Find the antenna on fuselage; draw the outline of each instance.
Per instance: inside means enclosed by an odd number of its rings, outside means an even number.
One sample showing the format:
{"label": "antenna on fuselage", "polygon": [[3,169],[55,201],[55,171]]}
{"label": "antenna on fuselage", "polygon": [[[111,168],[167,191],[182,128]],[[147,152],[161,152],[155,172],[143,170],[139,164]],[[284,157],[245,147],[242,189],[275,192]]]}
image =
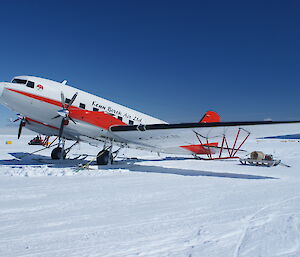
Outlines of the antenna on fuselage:
{"label": "antenna on fuselage", "polygon": [[68,80],[65,80],[60,84],[65,85],[66,85],[67,81]]}

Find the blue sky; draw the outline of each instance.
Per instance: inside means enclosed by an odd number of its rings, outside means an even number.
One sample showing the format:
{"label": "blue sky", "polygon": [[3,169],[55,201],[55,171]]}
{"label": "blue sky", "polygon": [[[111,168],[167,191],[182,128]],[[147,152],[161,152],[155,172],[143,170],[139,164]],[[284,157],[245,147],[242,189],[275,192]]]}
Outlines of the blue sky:
{"label": "blue sky", "polygon": [[[59,81],[68,80],[70,85],[149,114],[170,122],[196,122],[201,118],[204,112],[210,109],[217,111],[224,121],[273,119],[278,120],[300,119],[299,109],[300,63],[300,1],[131,1],[127,1],[6,1],[1,3],[0,81],[8,81],[15,75],[32,75],[44,77]],[[13,113],[1,107],[0,125],[5,125],[9,117],[14,117]]]}

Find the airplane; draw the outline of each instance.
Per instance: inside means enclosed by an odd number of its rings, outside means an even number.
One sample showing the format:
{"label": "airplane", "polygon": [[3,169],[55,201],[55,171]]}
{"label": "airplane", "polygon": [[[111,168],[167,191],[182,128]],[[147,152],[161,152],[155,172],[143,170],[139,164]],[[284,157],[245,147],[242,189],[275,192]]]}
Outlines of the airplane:
{"label": "airplane", "polygon": [[[195,157],[204,154],[210,155],[217,152],[222,148],[230,148],[223,142],[232,139],[237,141],[236,130],[247,133],[246,138],[250,137],[255,138],[269,136],[278,136],[284,134],[299,134],[300,121],[257,121],[235,122],[221,122],[220,117],[216,112],[208,111],[198,123],[185,123],[171,124],[159,119],[86,92],[68,85],[66,80],[60,82],[33,76],[16,76],[9,82],[0,82],[0,103],[10,109],[18,113],[20,122],[18,133],[18,138],[20,138],[23,127],[46,136],[58,136],[58,146],[51,151],[51,158],[55,160],[66,158],[65,140],[72,140],[79,142],[86,142],[95,146],[103,146],[102,150],[97,154],[96,161],[98,165],[106,165],[114,160],[112,149],[115,145],[121,149],[126,147],[153,151],[158,153],[179,154],[187,154]],[[234,145],[230,150],[235,152],[241,150]],[[222,145],[217,142],[222,141]]]}

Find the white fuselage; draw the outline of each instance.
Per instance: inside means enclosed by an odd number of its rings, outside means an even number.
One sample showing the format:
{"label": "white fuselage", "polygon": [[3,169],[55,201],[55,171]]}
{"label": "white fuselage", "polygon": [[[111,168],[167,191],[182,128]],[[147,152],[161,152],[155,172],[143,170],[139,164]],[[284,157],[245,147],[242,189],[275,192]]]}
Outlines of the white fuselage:
{"label": "white fuselage", "polygon": [[[61,109],[61,94],[63,91],[64,97],[70,99],[77,91],[78,95],[72,106],[85,110],[99,112],[103,112],[110,115],[126,124],[131,125],[149,124],[166,123],[166,122],[137,111],[102,98],[83,91],[65,84],[42,78],[30,76],[18,76],[13,79],[11,83],[1,83],[0,94],[1,92],[0,103],[25,117],[29,117],[29,124],[26,125],[27,128],[46,135],[58,135],[58,129],[62,119],[52,119],[57,115],[57,111]],[[66,138],[90,142],[93,141],[103,141],[103,138],[109,137],[109,130],[80,120],[76,120],[76,124],[70,122],[68,126],[64,129],[64,134]]]}
{"label": "white fuselage", "polygon": [[[0,103],[22,115],[19,132],[24,124],[29,129],[44,135],[62,136],[61,138],[87,142],[97,146],[105,143],[116,144],[122,147],[129,147],[167,153],[198,155],[219,152],[218,144],[223,150],[224,137],[226,136],[226,148],[230,149],[227,142],[232,142],[232,150],[236,147],[238,141],[243,144],[248,137],[253,139],[268,136],[290,135],[299,133],[299,121],[275,122],[210,122],[206,124],[192,123],[170,124],[158,119],[118,104],[67,85],[65,82],[61,83],[46,79],[30,76],[17,76],[9,83],[0,83]],[[68,103],[72,98],[76,100],[69,107]],[[245,139],[237,139],[243,135]]]}

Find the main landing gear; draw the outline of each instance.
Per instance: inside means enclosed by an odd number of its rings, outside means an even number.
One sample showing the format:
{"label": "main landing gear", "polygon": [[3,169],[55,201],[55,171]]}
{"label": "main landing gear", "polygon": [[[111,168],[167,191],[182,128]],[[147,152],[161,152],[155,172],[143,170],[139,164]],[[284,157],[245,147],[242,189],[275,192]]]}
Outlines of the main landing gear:
{"label": "main landing gear", "polygon": [[98,165],[103,165],[112,164],[113,160],[113,156],[110,150],[103,149],[103,150],[99,152],[97,156],[96,161]]}
{"label": "main landing gear", "polygon": [[[114,152],[112,152],[112,144],[111,146],[105,147],[97,154],[96,159],[94,159],[94,161],[96,160],[97,165],[105,165],[112,164],[114,159],[118,153],[121,148],[118,150]],[[75,142],[71,147],[65,149],[64,147],[65,143],[63,142],[66,140],[62,139],[61,140],[61,141],[56,148],[53,149],[51,153],[51,157],[54,161],[55,160],[65,159],[67,154],[68,154],[72,147],[78,143],[79,142]]]}
{"label": "main landing gear", "polygon": [[[96,161],[98,165],[105,165],[112,164],[114,159],[113,154],[110,150],[104,149],[97,154]],[[54,160],[65,159],[68,151],[65,150],[61,147],[57,147],[51,151],[51,158]]]}
{"label": "main landing gear", "polygon": [[57,147],[53,149],[51,153],[51,157],[53,160],[64,159],[66,158],[66,151],[61,147]]}
{"label": "main landing gear", "polygon": [[113,148],[113,141],[111,141],[109,146],[108,147],[104,146],[103,150],[100,151],[96,157],[96,161],[98,165],[102,165],[113,164],[114,159],[116,158],[118,154],[121,149],[121,147],[117,150],[113,152],[112,150]]}
{"label": "main landing gear", "polygon": [[65,139],[61,139],[57,147],[52,150],[51,154],[51,158],[54,160],[65,159],[66,157],[66,156],[75,145],[78,144],[78,141],[73,144],[69,147],[65,149]]}
{"label": "main landing gear", "polygon": [[[121,148],[120,148],[116,151],[112,152],[113,145],[112,141],[108,146],[104,146],[104,148],[97,154],[96,158],[91,161],[96,161],[97,165],[105,165],[112,164],[114,159],[117,155]],[[79,142],[76,142],[72,145],[69,147],[65,149],[65,139],[61,137],[60,136],[58,146],[52,150],[51,155],[51,159],[56,160],[65,159],[67,154],[69,153],[72,147],[78,143]]]}

